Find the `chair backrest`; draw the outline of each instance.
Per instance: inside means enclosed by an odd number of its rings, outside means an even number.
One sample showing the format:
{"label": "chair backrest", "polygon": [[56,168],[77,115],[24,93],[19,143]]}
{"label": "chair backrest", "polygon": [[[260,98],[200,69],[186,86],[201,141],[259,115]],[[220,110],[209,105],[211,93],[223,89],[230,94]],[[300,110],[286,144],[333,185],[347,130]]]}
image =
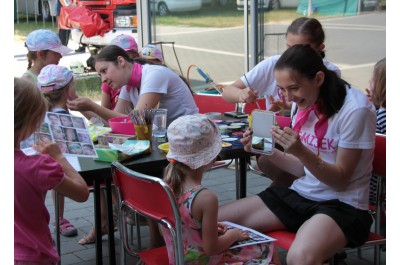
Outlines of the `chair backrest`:
{"label": "chair backrest", "polygon": [[223,114],[225,112],[235,111],[236,105],[232,103],[230,103],[224,100],[221,95],[203,94],[197,94],[193,96],[196,104],[199,109],[199,113],[203,113],[201,114],[212,112],[219,112]]}
{"label": "chair backrest", "polygon": [[379,176],[385,178],[386,176],[386,135],[380,134],[376,134],[375,141],[374,157],[373,164],[373,169],[372,173],[377,176]]}
{"label": "chair backrest", "polygon": [[183,264],[183,259],[182,225],[179,211],[172,191],[168,185],[161,179],[130,170],[118,162],[113,162],[111,166],[114,181],[119,191],[121,203],[126,205],[141,214],[151,218],[165,226],[171,233],[173,239],[175,262],[175,264]]}

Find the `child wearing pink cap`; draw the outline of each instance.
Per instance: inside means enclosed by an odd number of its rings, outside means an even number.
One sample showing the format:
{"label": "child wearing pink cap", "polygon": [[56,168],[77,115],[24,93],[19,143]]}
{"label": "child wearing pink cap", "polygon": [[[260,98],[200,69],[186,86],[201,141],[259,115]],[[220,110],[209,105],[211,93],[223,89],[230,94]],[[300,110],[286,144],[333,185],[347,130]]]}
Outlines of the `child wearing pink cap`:
{"label": "child wearing pink cap", "polygon": [[27,59],[28,57],[28,66],[27,71],[23,74],[22,78],[32,81],[32,82],[37,83],[37,77],[43,67],[49,64],[58,64],[63,54],[66,54],[72,51],[72,50],[62,44],[60,39],[57,34],[52,31],[43,29],[40,29],[30,32],[26,39],[25,44],[28,50]]}
{"label": "child wearing pink cap", "polygon": [[87,185],[78,172],[71,166],[62,153],[58,144],[42,138],[35,143],[34,148],[42,154],[27,157],[19,148],[21,142],[34,132],[43,121],[47,108],[46,99],[33,83],[21,78],[14,78],[14,204],[14,265],[53,265],[58,264],[59,256],[53,243],[51,234],[48,227],[50,218],[44,199],[48,190],[54,189],[59,193],[79,202],[85,202],[89,195]]}
{"label": "child wearing pink cap", "polygon": [[[218,196],[202,185],[203,174],[212,167],[221,149],[221,141],[219,129],[205,114],[181,116],[169,125],[167,133],[170,147],[167,158],[170,162],[165,171],[164,180],[170,187],[175,195],[182,221],[182,229],[185,264],[244,264],[250,260],[254,264],[270,264],[273,254],[273,245],[262,243],[233,249],[229,249],[232,244],[249,238],[248,232],[235,228],[227,230],[226,224],[218,223]],[[174,252],[171,235],[164,227],[160,226],[168,250],[169,264],[174,264]],[[273,264],[279,264],[279,259]]]}

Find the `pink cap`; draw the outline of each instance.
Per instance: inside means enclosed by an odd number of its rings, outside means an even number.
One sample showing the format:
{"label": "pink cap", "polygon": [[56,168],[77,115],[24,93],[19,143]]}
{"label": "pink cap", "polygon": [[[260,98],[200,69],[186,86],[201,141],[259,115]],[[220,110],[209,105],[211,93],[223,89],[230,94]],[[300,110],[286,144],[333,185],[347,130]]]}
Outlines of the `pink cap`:
{"label": "pink cap", "polygon": [[73,73],[67,67],[51,64],[42,68],[41,72],[38,76],[38,80],[37,85],[43,93],[53,92],[51,91],[57,90],[64,87],[71,81],[73,77]]}
{"label": "pink cap", "polygon": [[70,49],[62,44],[57,34],[50,30],[38,29],[28,34],[25,44],[29,51],[40,51],[49,50],[62,54],[66,54],[72,51],[72,49]]}
{"label": "pink cap", "polygon": [[134,38],[130,35],[125,34],[121,34],[114,38],[110,41],[110,45],[116,45],[125,50],[126,51],[133,50],[137,51],[138,50],[138,46],[137,43]]}
{"label": "pink cap", "polygon": [[157,46],[152,44],[149,44],[145,46],[140,53],[143,58],[150,59],[158,59],[162,64],[163,62],[163,57],[162,52]]}

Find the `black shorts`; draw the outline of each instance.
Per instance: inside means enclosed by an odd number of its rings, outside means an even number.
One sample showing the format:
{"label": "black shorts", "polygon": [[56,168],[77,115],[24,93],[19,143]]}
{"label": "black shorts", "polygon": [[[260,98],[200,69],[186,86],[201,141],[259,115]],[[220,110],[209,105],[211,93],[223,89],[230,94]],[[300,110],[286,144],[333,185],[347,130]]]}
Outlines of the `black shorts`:
{"label": "black shorts", "polygon": [[368,211],[364,210],[359,210],[352,206],[337,200],[338,199],[319,202],[307,199],[301,196],[295,191],[285,187],[271,187],[258,194],[258,195],[268,207],[280,220],[286,227],[291,232],[295,233],[306,220],[317,214],[325,214],[329,216],[336,222],[343,232],[348,242],[347,247],[359,247],[367,241],[372,223],[372,218]]}

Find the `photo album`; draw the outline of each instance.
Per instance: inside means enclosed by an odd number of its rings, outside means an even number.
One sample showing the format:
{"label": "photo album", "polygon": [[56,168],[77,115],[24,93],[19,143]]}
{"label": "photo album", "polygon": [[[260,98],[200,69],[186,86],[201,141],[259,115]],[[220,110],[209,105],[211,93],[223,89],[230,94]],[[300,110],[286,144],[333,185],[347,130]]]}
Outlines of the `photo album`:
{"label": "photo album", "polygon": [[65,155],[73,156],[92,157],[97,157],[97,154],[84,118],[67,114],[47,112],[43,123],[38,130],[27,139],[20,144],[20,147],[23,152],[28,155],[33,155],[39,153],[31,146],[39,139],[43,140],[47,139],[50,141],[55,141]]}

